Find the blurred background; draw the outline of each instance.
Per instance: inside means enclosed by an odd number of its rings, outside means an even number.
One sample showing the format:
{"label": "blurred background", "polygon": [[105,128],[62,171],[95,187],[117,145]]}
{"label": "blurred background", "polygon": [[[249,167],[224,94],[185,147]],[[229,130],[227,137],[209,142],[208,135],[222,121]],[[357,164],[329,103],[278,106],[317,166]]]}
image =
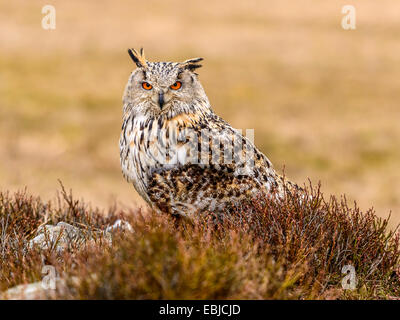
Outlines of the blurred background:
{"label": "blurred background", "polygon": [[[386,217],[392,210],[392,226],[400,220],[400,0],[328,1],[285,0],[167,1],[108,1],[15,0],[0,2],[0,190],[19,190],[26,186],[29,192],[47,199],[55,198],[59,178],[79,198],[83,198],[95,206],[106,207],[115,203],[124,208],[143,204],[133,188],[125,182],[120,171],[118,143],[121,125],[123,88],[134,66],[126,51],[128,47],[144,47],[149,60],[183,61],[188,58],[200,56],[205,58],[200,77],[215,111],[236,128],[255,128],[255,144],[269,157],[279,171],[285,166],[286,175],[301,185],[309,178],[314,183],[321,181],[324,194],[346,195],[350,201],[356,200],[362,209],[375,208],[379,216]],[[357,29],[345,31],[341,25],[343,5],[353,4],[357,11]],[[56,8],[56,30],[42,29],[42,7],[49,4]]]}

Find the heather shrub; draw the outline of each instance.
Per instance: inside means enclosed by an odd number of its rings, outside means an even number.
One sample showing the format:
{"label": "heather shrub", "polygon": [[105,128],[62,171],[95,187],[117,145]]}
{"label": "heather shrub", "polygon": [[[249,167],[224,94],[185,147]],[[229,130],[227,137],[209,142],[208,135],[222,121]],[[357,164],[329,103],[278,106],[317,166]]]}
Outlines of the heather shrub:
{"label": "heather shrub", "polygon": [[[325,200],[319,188],[310,187],[306,188],[306,194],[290,194],[282,201],[270,201],[259,198],[250,200],[229,210],[222,221],[215,220],[213,213],[199,212],[198,217],[189,221],[138,209],[127,212],[120,211],[115,207],[106,212],[91,208],[82,201],[76,200],[62,188],[61,195],[55,203],[43,203],[39,198],[28,195],[26,191],[14,194],[0,193],[0,246],[2,258],[0,262],[0,292],[19,284],[35,282],[42,279],[41,269],[43,265],[51,265],[55,267],[60,277],[66,281],[66,287],[58,293],[57,298],[76,299],[385,299],[400,296],[399,257],[399,232],[388,229],[388,220],[377,217],[372,210],[362,213],[355,205],[350,207],[344,197],[339,200],[334,197]],[[50,249],[27,248],[26,244],[43,224],[56,224],[60,220],[85,229],[102,230],[114,223],[119,218],[131,224],[133,232],[119,231],[114,233],[111,246],[100,240],[62,253]],[[354,265],[358,281],[356,290],[344,290],[340,284],[344,276],[341,272],[344,265]]]}

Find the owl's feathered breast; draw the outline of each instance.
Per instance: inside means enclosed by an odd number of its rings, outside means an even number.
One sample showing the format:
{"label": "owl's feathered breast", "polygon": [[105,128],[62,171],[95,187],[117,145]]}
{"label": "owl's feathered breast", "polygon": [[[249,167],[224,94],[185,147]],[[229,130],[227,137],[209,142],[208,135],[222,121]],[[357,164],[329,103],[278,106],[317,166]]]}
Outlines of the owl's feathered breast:
{"label": "owl's feathered breast", "polygon": [[129,116],[124,120],[120,142],[122,170],[128,181],[132,182],[139,193],[153,208],[169,213],[178,214],[184,212],[200,210],[222,210],[226,204],[237,201],[260,192],[268,193],[272,188],[279,188],[280,182],[269,160],[247,139],[223,120],[211,112],[184,113],[175,116],[155,119]]}

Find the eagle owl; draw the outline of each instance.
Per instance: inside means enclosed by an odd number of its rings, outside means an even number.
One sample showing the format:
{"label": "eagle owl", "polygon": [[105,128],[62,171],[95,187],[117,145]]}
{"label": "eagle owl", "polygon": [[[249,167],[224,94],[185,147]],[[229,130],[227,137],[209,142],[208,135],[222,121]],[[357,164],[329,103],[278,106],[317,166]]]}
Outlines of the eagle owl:
{"label": "eagle owl", "polygon": [[291,190],[296,186],[275,172],[269,159],[255,147],[251,140],[214,113],[196,72],[202,58],[189,59],[183,62],[151,62],[146,60],[143,50],[128,49],[128,53],[137,67],[130,75],[123,96],[123,121],[120,142],[120,156],[122,171],[127,181],[132,183],[137,191],[150,205],[155,211],[187,216],[197,212],[210,212],[221,214],[228,204],[240,203],[243,199],[261,194],[266,196],[275,195],[282,196],[286,190]]}

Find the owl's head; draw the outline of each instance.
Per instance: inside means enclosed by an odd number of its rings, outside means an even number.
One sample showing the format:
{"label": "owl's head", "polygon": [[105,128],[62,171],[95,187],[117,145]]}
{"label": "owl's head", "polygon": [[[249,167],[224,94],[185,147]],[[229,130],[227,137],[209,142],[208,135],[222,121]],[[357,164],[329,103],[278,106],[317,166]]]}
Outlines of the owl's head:
{"label": "owl's head", "polygon": [[131,74],[127,83],[123,97],[124,107],[124,112],[134,113],[135,116],[154,117],[164,116],[168,118],[173,117],[182,113],[195,113],[210,108],[208,100],[203,88],[198,80],[198,76],[195,70],[202,66],[198,63],[204,59],[196,58],[187,60],[183,62],[153,62],[147,61],[142,48],[138,53],[134,48],[127,51],[137,67]]}

